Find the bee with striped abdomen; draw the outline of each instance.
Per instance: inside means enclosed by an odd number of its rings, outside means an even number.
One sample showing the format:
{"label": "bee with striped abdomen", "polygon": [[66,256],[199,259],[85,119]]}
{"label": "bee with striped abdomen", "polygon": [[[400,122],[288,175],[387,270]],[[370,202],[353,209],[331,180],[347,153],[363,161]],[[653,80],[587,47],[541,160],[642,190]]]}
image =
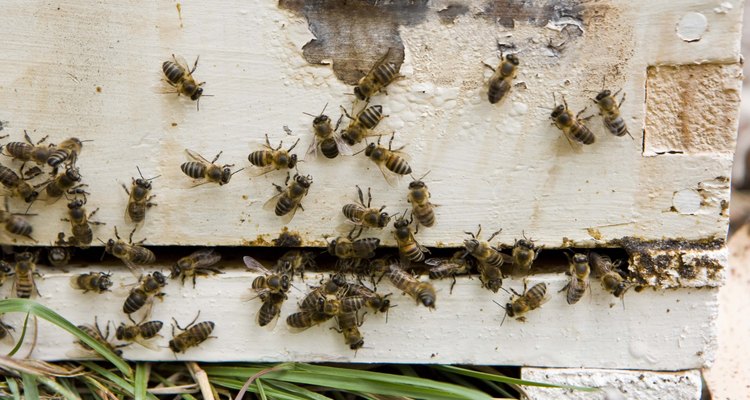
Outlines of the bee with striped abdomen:
{"label": "bee with striped abdomen", "polygon": [[625,293],[632,285],[627,283],[620,273],[616,269],[619,262],[613,263],[609,256],[603,255],[593,252],[589,253],[589,259],[591,267],[599,274],[601,284],[604,290],[610,293],[615,297],[623,299]]}
{"label": "bee with striped abdomen", "polygon": [[350,264],[356,267],[362,260],[371,258],[375,256],[375,251],[380,243],[380,239],[376,238],[366,238],[358,239],[359,235],[353,236],[354,228],[347,237],[340,236],[328,243],[327,248],[328,253],[338,258],[340,263]]}
{"label": "bee with striped abdomen", "polygon": [[16,196],[22,199],[27,203],[33,203],[37,198],[39,194],[36,189],[42,185],[33,186],[25,181],[31,178],[23,178],[23,165],[20,171],[21,172],[20,176],[13,170],[4,166],[0,165],[0,182],[5,188],[9,189],[12,196]]}
{"label": "bee with striped abdomen", "polygon": [[142,274],[142,270],[140,266],[151,264],[155,262],[155,254],[146,248],[139,245],[146,241],[145,238],[134,244],[132,240],[135,229],[132,230],[129,237],[129,244],[120,239],[116,226],[114,230],[117,240],[109,239],[105,245],[105,252],[111,254],[123,261],[134,274],[139,278]]}
{"label": "bee with striped abdomen", "polygon": [[569,273],[571,276],[569,282],[559,292],[567,291],[566,298],[567,303],[572,305],[578,302],[583,296],[589,285],[590,266],[588,257],[585,254],[577,253],[570,259],[570,268]]}
{"label": "bee with striped abdomen", "polygon": [[397,265],[391,265],[387,276],[393,285],[416,300],[418,304],[420,303],[426,307],[435,309],[436,293],[432,284],[428,282],[424,282],[420,281],[410,274],[402,269]]}
{"label": "bee with striped abdomen", "polygon": [[254,175],[259,176],[276,170],[285,169],[294,169],[297,163],[297,154],[289,154],[296,146],[299,142],[299,138],[289,149],[282,149],[283,141],[281,141],[278,147],[274,148],[271,146],[267,133],[265,136],[265,149],[252,152],[248,156],[248,161],[253,165],[262,168]]}
{"label": "bee with striped abdomen", "polygon": [[538,256],[541,249],[534,246],[533,240],[527,239],[524,234],[524,238],[515,241],[512,251],[512,258],[514,266],[514,274],[524,275],[528,274],[533,263]]}
{"label": "bee with striped abdomen", "polygon": [[65,162],[71,168],[75,163],[82,150],[83,143],[93,140],[83,140],[73,137],[63,141],[56,145],[55,149],[49,156],[46,163],[53,168],[53,172],[56,172],[57,168]]}
{"label": "bee with striped abdomen", "polygon": [[575,117],[568,107],[564,97],[562,105],[556,105],[550,116],[555,126],[562,131],[569,143],[573,146],[573,141],[580,144],[589,145],[595,143],[595,136],[583,122],[591,118],[591,116],[585,118],[579,119],[579,117],[586,109],[581,110]]}
{"label": "bee with striped abdomen", "polygon": [[197,276],[207,276],[211,274],[220,274],[223,272],[213,266],[221,260],[221,255],[214,252],[214,249],[202,250],[194,252],[187,256],[179,259],[171,268],[171,279],[181,278],[181,283],[184,285],[185,278],[192,278],[193,287],[195,287]]}
{"label": "bee with striped abdomen", "polygon": [[[211,321],[203,321],[196,324],[196,322],[200,314],[198,311],[198,314],[194,320],[184,328],[180,327],[177,321],[173,318],[172,332],[173,338],[169,342],[169,348],[175,353],[185,352],[188,349],[199,345],[206,340],[210,338],[216,338],[210,335],[215,327],[215,323]],[[183,332],[175,336],[175,327]]]}
{"label": "bee with striped abdomen", "polygon": [[272,294],[270,293],[284,294],[288,291],[291,285],[290,278],[287,274],[274,273],[265,268],[260,262],[249,256],[244,256],[243,261],[246,267],[250,270],[262,274],[255,278],[252,283],[252,288],[257,294],[257,298],[264,294]]}
{"label": "bee with striped abdomen", "polygon": [[173,61],[168,60],[163,62],[162,66],[162,70],[165,76],[165,81],[174,89],[168,93],[176,93],[187,97],[196,102],[197,109],[199,110],[199,100],[203,93],[203,86],[205,82],[197,83],[193,75],[197,67],[199,56],[196,59],[192,69],[189,66],[187,62],[183,57],[172,54]]}
{"label": "bee with striped abdomen", "polygon": [[220,166],[215,163],[224,151],[220,151],[210,162],[199,154],[187,149],[186,153],[193,161],[184,162],[181,166],[181,170],[188,176],[194,179],[205,181],[192,186],[194,187],[209,183],[218,183],[220,186],[228,183],[233,175],[243,170],[244,167],[232,173],[231,168],[235,164],[227,164]]}
{"label": "bee with striped abdomen", "polygon": [[301,278],[304,278],[304,270],[308,267],[315,267],[315,260],[314,262],[315,255],[311,252],[296,250],[289,250],[277,260],[276,266],[276,270],[280,273],[287,275],[291,278],[298,272],[299,272]]}
{"label": "bee with striped abdomen", "polygon": [[398,177],[405,175],[411,174],[412,170],[407,161],[408,156],[401,151],[405,146],[398,149],[392,149],[392,143],[395,135],[394,133],[389,141],[388,149],[380,145],[380,137],[377,143],[370,143],[364,151],[366,156],[372,160],[377,165],[387,182],[392,186],[396,186]]}
{"label": "bee with striped abdomen", "polygon": [[376,105],[365,108],[356,115],[356,117],[352,117],[343,107],[341,108],[343,112],[351,121],[348,126],[348,127],[343,130],[341,137],[350,147],[361,142],[368,136],[372,136],[373,135],[371,131],[377,126],[382,119],[386,117],[382,112],[382,106],[378,105]]}
{"label": "bee with striped abdomen", "polygon": [[345,343],[352,350],[357,350],[363,347],[364,343],[364,339],[359,329],[362,323],[359,319],[358,313],[353,311],[348,312],[341,312],[336,316],[337,326],[339,328],[331,328],[344,335]]}
{"label": "bee with striped abdomen", "polygon": [[472,267],[472,265],[468,256],[466,250],[459,250],[449,259],[430,258],[425,260],[425,264],[430,265],[429,275],[430,279],[442,279],[450,277],[452,280],[451,288],[449,293],[452,293],[452,290],[456,283],[456,276],[470,274]]}
{"label": "bee with striped abdomen", "polygon": [[157,351],[158,347],[149,341],[159,335],[159,331],[163,328],[163,322],[155,320],[130,325],[127,325],[123,323],[117,328],[115,336],[117,340],[129,342],[135,342],[143,346],[152,350]]}
{"label": "bee with striped abdomen", "polygon": [[136,167],[140,177],[139,179],[132,178],[131,190],[128,190],[124,183],[122,186],[124,190],[125,190],[129,197],[128,203],[126,207],[126,213],[133,223],[138,223],[145,221],[146,210],[158,204],[150,202],[156,195],[150,195],[152,187],[151,181],[159,177],[159,175],[148,179],[144,178],[138,166]]}
{"label": "bee with striped abdomen", "polygon": [[[342,305],[340,299],[335,295],[327,295],[314,290],[300,303],[300,311],[289,315],[286,320],[288,326],[296,329],[303,330],[327,321],[340,313],[342,309]],[[313,300],[308,300],[310,298]]]}
{"label": "bee with striped abdomen", "polygon": [[385,205],[379,208],[370,208],[372,198],[370,188],[368,188],[368,201],[365,205],[364,198],[362,190],[356,185],[359,200],[359,204],[355,203],[351,203],[347,204],[342,207],[342,212],[346,218],[360,228],[360,233],[365,228],[383,228],[389,224],[391,218],[388,213],[384,212]]}
{"label": "bee with striped abdomen", "polygon": [[336,132],[343,117],[343,113],[333,128],[331,120],[328,116],[323,114],[325,107],[320,115],[315,116],[307,113],[304,114],[314,117],[313,123],[314,137],[312,142],[306,154],[306,159],[314,160],[318,155],[318,153],[322,153],[326,158],[332,159],[340,155],[351,155],[352,151],[348,144],[342,138],[340,134]]}
{"label": "bee with striped abdomen", "polygon": [[430,193],[426,185],[423,181],[424,177],[431,171],[427,171],[421,178],[412,180],[409,185],[409,192],[407,196],[407,201],[412,205],[412,214],[417,221],[417,232],[420,225],[427,227],[432,227],[435,223],[434,205],[430,201]]}
{"label": "bee with striped abdomen", "polygon": [[358,296],[364,298],[364,305],[372,309],[375,313],[382,312],[386,312],[386,322],[387,320],[387,313],[391,306],[389,297],[392,295],[390,293],[383,295],[361,284],[347,282],[342,286],[348,296]]}
{"label": "bee with striped abdomen", "polygon": [[3,260],[0,260],[0,286],[1,286],[5,283],[9,276],[13,275],[13,268],[11,264]]}
{"label": "bee with striped abdomen", "polygon": [[275,323],[280,314],[283,303],[287,298],[286,293],[264,293],[258,296],[262,300],[262,304],[256,316],[256,321],[259,326],[263,327],[269,325],[272,329],[275,325]]}
{"label": "bee with striped abdomen", "polygon": [[485,63],[484,65],[492,70],[493,74],[489,80],[488,95],[488,99],[491,104],[495,104],[502,100],[510,91],[512,86],[512,81],[516,77],[519,61],[515,54],[510,54],[503,56],[501,53],[501,62],[497,69]]}
{"label": "bee with striped abdomen", "polygon": [[464,246],[467,252],[477,260],[477,266],[480,273],[480,278],[482,286],[496,293],[501,288],[503,276],[501,268],[504,262],[503,255],[496,249],[491,246],[489,242],[502,231],[500,230],[494,232],[487,241],[480,241],[479,237],[481,233],[481,224],[476,235],[471,232],[464,232],[472,236],[464,241]]}
{"label": "bee with striped abdomen", "polygon": [[24,131],[24,136],[25,142],[10,142],[4,146],[8,156],[21,161],[24,162],[32,161],[38,165],[43,165],[47,163],[47,161],[51,154],[55,149],[55,145],[51,144],[45,146],[41,145],[49,136],[45,136],[36,143],[33,142],[25,129]]}
{"label": "bee with striped abdomen", "polygon": [[150,307],[157,296],[161,300],[165,294],[161,291],[167,284],[166,278],[159,270],[140,278],[138,284],[130,292],[123,305],[123,312],[129,315],[138,311],[148,303],[149,308],[145,315],[150,314]]}
{"label": "bee with striped abdomen", "polygon": [[86,248],[90,245],[93,240],[93,233],[91,225],[103,225],[106,223],[89,220],[98,210],[98,208],[87,215],[85,208],[84,209],[85,200],[80,199],[76,199],[68,203],[68,212],[69,218],[60,219],[63,221],[70,222],[71,226],[72,237],[69,239],[69,243],[76,245],[77,247]]}
{"label": "bee with striped abdomen", "polygon": [[74,289],[81,290],[85,293],[92,291],[98,293],[102,293],[109,290],[112,285],[111,274],[102,272],[91,272],[87,273],[76,275],[71,278],[70,284]]}
{"label": "bee with striped abdomen", "polygon": [[77,167],[69,166],[65,171],[58,174],[52,179],[50,181],[45,188],[45,190],[49,199],[55,199],[60,197],[67,193],[72,194],[75,189],[81,188],[87,186],[84,184],[79,184],[82,178]]}
{"label": "bee with striped abdomen", "polygon": [[273,184],[279,193],[272,197],[264,204],[263,208],[267,210],[273,209],[276,215],[282,217],[282,221],[286,224],[290,222],[295,214],[298,208],[304,210],[301,204],[302,199],[306,196],[313,181],[310,175],[304,176],[296,173],[291,183],[289,173],[285,181],[286,188]]}
{"label": "bee with striped abdomen", "polygon": [[6,195],[4,202],[4,210],[0,210],[0,224],[4,224],[4,227],[7,232],[16,235],[23,236],[35,242],[37,241],[31,236],[33,229],[31,224],[20,214],[11,213],[9,210],[8,199]]}
{"label": "bee with striped abdomen", "polygon": [[[108,341],[110,331],[109,326],[109,322],[107,323],[105,332],[103,333],[100,328],[96,316],[94,325],[85,324],[77,326],[77,328],[84,332],[94,340],[108,349],[112,352],[121,357],[122,351],[118,349],[128,345],[114,345]],[[98,354],[94,349],[83,341],[79,339],[75,342],[85,351]]]}
{"label": "bee with striped abdomen", "polygon": [[415,238],[410,226],[413,221],[412,217],[408,220],[405,218],[406,210],[403,215],[396,220],[394,224],[394,237],[397,243],[402,264],[407,265],[411,262],[422,262],[425,258],[425,254],[430,252],[428,249],[418,243]]}
{"label": "bee with striped abdomen", "polygon": [[626,134],[632,137],[623,118],[620,114],[620,107],[624,101],[625,97],[624,92],[619,103],[617,101],[615,97],[620,93],[621,89],[612,94],[610,90],[605,89],[598,93],[595,99],[593,100],[597,105],[603,118],[603,123],[609,132],[616,136],[620,137]]}
{"label": "bee with striped abdomen", "polygon": [[386,60],[390,54],[392,48],[389,49],[358,82],[357,86],[354,89],[354,93],[359,100],[369,101],[370,97],[385,89],[391,83],[402,76],[399,73],[400,67],[393,63],[386,63]]}
{"label": "bee with striped abdomen", "polygon": [[502,326],[506,315],[521,322],[525,321],[524,315],[528,312],[538,308],[546,301],[546,285],[544,282],[534,285],[531,289],[527,290],[527,284],[524,280],[524,290],[522,294],[517,293],[515,290],[511,289],[513,295],[510,301],[504,307],[501,303],[494,302],[505,309],[505,314],[501,323]]}
{"label": "bee with striped abdomen", "polygon": [[15,277],[13,292],[17,298],[23,298],[27,299],[31,298],[34,294],[39,295],[34,278],[35,275],[39,275],[36,271],[36,255],[27,251],[28,252],[16,253],[15,257],[14,273]]}

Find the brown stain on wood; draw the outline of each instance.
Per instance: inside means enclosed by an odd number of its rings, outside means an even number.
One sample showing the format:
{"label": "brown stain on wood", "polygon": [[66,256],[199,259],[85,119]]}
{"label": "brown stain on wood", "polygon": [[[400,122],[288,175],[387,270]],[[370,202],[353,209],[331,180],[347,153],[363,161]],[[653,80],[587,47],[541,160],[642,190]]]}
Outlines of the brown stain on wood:
{"label": "brown stain on wood", "polygon": [[483,11],[477,14],[478,16],[495,20],[499,24],[507,28],[515,28],[515,21],[523,21],[532,25],[540,27],[546,26],[548,22],[560,19],[566,17],[581,21],[585,7],[578,1],[563,0],[549,1],[489,0],[485,5]]}

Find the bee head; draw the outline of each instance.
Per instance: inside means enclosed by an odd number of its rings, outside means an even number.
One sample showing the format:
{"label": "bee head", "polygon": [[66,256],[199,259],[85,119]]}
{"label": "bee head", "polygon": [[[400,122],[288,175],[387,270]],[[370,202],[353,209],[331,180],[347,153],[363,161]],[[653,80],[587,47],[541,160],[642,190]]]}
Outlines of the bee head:
{"label": "bee head", "polygon": [[226,184],[230,181],[232,174],[231,169],[228,167],[224,167],[222,170],[221,176],[220,185]]}
{"label": "bee head", "polygon": [[512,318],[515,317],[516,313],[515,311],[512,303],[506,303],[505,307],[506,313],[506,315]]}
{"label": "bee head", "polygon": [[360,86],[356,86],[353,91],[354,91],[355,96],[360,100],[366,101],[367,99],[367,95],[366,97],[364,93],[361,89]]}
{"label": "bee head", "polygon": [[562,115],[565,111],[565,106],[563,105],[559,105],[555,107],[551,114],[551,118],[555,119]]}
{"label": "bee head", "polygon": [[110,274],[102,274],[101,278],[100,278],[98,287],[103,293],[103,291],[107,291],[112,285],[113,284],[110,278]]}
{"label": "bee head", "polygon": [[181,352],[181,350],[177,345],[174,339],[173,339],[169,341],[168,345],[171,351],[173,351],[173,353],[177,353]]}
{"label": "bee head", "polygon": [[125,326],[122,322],[117,328],[115,334],[115,336],[117,340],[123,340],[123,339],[125,336]]}
{"label": "bee head", "polygon": [[180,276],[182,269],[179,262],[177,262],[171,266],[171,271],[170,278],[173,279],[174,279]]}
{"label": "bee head", "polygon": [[464,246],[469,253],[471,253],[477,249],[480,245],[479,241],[477,239],[473,238],[472,239],[468,239],[464,240]]}
{"label": "bee head", "polygon": [[369,143],[365,150],[365,155],[369,157],[371,156],[377,147],[378,146],[374,143]]}
{"label": "bee head", "polygon": [[292,154],[287,162],[287,165],[289,169],[294,168],[297,164],[297,160],[298,158],[296,154]]}
{"label": "bee head", "polygon": [[156,282],[160,285],[166,285],[166,276],[161,273],[162,272],[156,271],[154,272],[153,272],[152,276]]}
{"label": "bee head", "polygon": [[72,210],[75,209],[80,209],[84,204],[83,200],[79,199],[76,199],[68,203],[68,208]]}
{"label": "bee head", "polygon": [[487,283],[487,287],[496,294],[498,291],[502,286],[502,279],[498,278],[494,279],[490,279]]}
{"label": "bee head", "polygon": [[7,262],[3,261],[0,261],[0,273],[6,274],[10,272],[11,270],[10,266]]}
{"label": "bee head", "polygon": [[28,203],[35,201],[39,194],[36,190],[32,190],[24,199],[25,202]]}
{"label": "bee head", "polygon": [[78,168],[74,168],[70,167],[66,169],[65,173],[66,177],[72,181],[79,181],[81,178]]}
{"label": "bee head", "polygon": [[32,261],[34,257],[34,255],[30,252],[22,252],[20,253],[16,253],[15,255],[15,259],[17,262]]}
{"label": "bee head", "polygon": [[[191,98],[191,100],[195,101],[199,99],[203,93],[203,88],[201,87],[197,87],[194,91],[190,98]],[[188,89],[189,92],[192,89]]]}
{"label": "bee head", "polygon": [[385,212],[381,212],[378,218],[378,226],[383,227],[387,226],[391,218],[389,214]]}
{"label": "bee head", "polygon": [[525,239],[519,239],[517,243],[518,246],[531,250],[534,249],[534,245],[529,241]]}
{"label": "bee head", "polygon": [[417,180],[410,182],[408,187],[410,191],[411,190],[417,190],[425,188],[426,186],[424,182],[420,180]]}
{"label": "bee head", "polygon": [[295,177],[295,181],[301,186],[306,189],[310,187],[313,182],[312,178],[313,177],[309,175],[305,176],[300,175],[296,175]]}
{"label": "bee head", "polygon": [[135,181],[136,186],[149,190],[150,190],[152,186],[150,181],[145,179],[140,178]]}
{"label": "bee head", "polygon": [[609,90],[603,90],[597,94],[596,99],[597,102],[602,100],[605,98],[610,96],[611,95],[611,91]]}
{"label": "bee head", "polygon": [[519,61],[516,55],[512,54],[508,54],[505,58],[506,60],[515,66],[517,66],[519,65]]}
{"label": "bee head", "polygon": [[281,281],[280,286],[281,284],[281,289],[285,292],[289,290],[290,285],[289,276],[285,274],[281,276]]}
{"label": "bee head", "polygon": [[576,253],[573,257],[573,262],[577,264],[588,264],[588,257],[584,254],[580,253]]}
{"label": "bee head", "polygon": [[327,124],[331,122],[330,118],[326,115],[325,115],[322,114],[314,118],[313,123],[314,125]]}
{"label": "bee head", "polygon": [[337,244],[338,239],[335,239],[328,243],[327,250],[331,255],[335,255],[335,251]]}
{"label": "bee head", "polygon": [[419,298],[421,303],[426,307],[431,308],[435,308],[435,297],[430,293],[425,291],[420,294]]}

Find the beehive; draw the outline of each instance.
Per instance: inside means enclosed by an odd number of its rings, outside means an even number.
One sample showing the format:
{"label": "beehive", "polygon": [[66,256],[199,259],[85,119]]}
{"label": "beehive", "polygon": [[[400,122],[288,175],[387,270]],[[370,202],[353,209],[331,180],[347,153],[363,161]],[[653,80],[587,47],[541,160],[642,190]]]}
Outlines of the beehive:
{"label": "beehive", "polygon": [[[355,81],[390,47],[404,77],[370,102],[381,105],[388,116],[376,129],[406,147],[415,176],[424,175],[437,207],[437,226],[419,231],[418,241],[431,248],[458,248],[480,222],[488,233],[502,227],[495,243],[511,245],[525,234],[554,255],[555,249],[600,247],[622,249],[629,255],[631,278],[649,285],[647,290],[627,293],[625,310],[593,281],[590,295],[572,308],[557,291],[568,281],[561,264],[528,277],[529,283],[546,282],[552,298],[525,323],[507,320],[501,328],[502,310],[491,301],[506,302],[509,295],[482,290],[477,279],[460,279],[451,295],[448,281],[436,282],[439,306],[432,312],[395,293],[398,306],[386,319],[376,316],[365,322],[366,347],[355,354],[326,325],[293,335],[280,323],[273,329],[260,329],[253,320],[260,302],[242,302],[255,275],[244,270],[238,257],[223,263],[227,273],[190,285],[168,284],[165,300],[154,307],[154,318],[187,322],[201,309],[201,318],[216,321],[215,339],[178,358],[210,361],[261,360],[466,363],[663,370],[695,369],[712,362],[715,346],[716,297],[726,263],[724,241],[740,82],[739,39],[742,3],[689,0],[671,3],[642,1],[475,2],[239,2],[182,4],[181,19],[173,2],[31,4],[19,1],[7,3],[0,47],[6,67],[0,79],[0,116],[12,140],[20,140],[24,128],[36,139],[48,134],[53,142],[72,136],[87,139],[78,163],[89,191],[87,208],[99,208],[95,236],[104,240],[133,228],[123,215],[128,196],[119,185],[129,185],[138,165],[146,177],[161,175],[153,182],[156,204],[134,236],[157,252],[156,268],[168,268],[180,246],[248,246],[238,252],[253,254],[255,246],[268,246],[284,229],[301,234],[302,246],[323,247],[342,222],[341,205],[355,200],[355,185],[372,188],[374,200],[395,214],[405,210],[408,178],[391,188],[365,155],[300,163],[299,171],[315,178],[303,208],[288,225],[261,207],[287,175],[279,171],[254,178],[246,156],[263,145],[266,132],[273,143],[301,141],[295,150],[301,157],[312,141],[311,116],[328,104],[326,113],[337,119],[339,105],[351,110]],[[76,293],[66,285],[71,274],[87,270],[42,271],[39,299],[76,323],[125,320],[120,310],[133,276],[120,264],[109,260],[86,268],[114,272],[115,289],[101,296]],[[597,113],[591,100],[604,85],[627,95],[621,109],[633,138],[609,135],[597,115],[588,123],[598,139],[593,145],[574,149],[548,117],[563,95],[571,109]],[[160,65],[174,53],[191,60],[200,55],[196,78],[207,83],[199,112],[190,100],[154,93],[163,87]],[[180,170],[187,148],[209,157],[223,150],[220,162],[247,168],[225,185],[195,186]],[[522,63],[509,96],[499,104],[488,103],[486,83],[500,57],[498,47],[517,54]],[[53,245],[59,231],[67,231],[65,200],[49,204],[42,199],[32,206],[37,245]],[[69,358],[73,340],[41,322],[35,356],[47,360]],[[128,359],[173,360],[171,352],[131,347],[124,352]],[[306,286],[298,281],[281,315],[291,312]],[[390,228],[375,233],[386,247],[395,245]],[[35,243],[5,235],[3,242],[28,247]],[[522,280],[507,280],[504,287],[522,290]],[[20,211],[26,204],[13,199],[10,210]],[[317,283],[321,276],[310,273],[307,284]]]}

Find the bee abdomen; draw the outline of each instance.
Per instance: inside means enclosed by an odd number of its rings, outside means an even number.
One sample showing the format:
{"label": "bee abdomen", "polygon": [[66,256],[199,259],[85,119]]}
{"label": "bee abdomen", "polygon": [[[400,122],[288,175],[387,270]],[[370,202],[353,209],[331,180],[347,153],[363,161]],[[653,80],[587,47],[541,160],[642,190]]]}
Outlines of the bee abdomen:
{"label": "bee abdomen", "polygon": [[589,145],[595,143],[595,137],[588,127],[584,125],[579,123],[580,124],[574,125],[571,129],[571,133],[574,138],[581,143],[585,145]]}
{"label": "bee abdomen", "polygon": [[85,245],[90,244],[93,240],[93,234],[92,230],[87,223],[82,225],[77,225],[72,228],[72,234],[76,239],[78,243]]}
{"label": "bee abdomen", "polygon": [[288,213],[294,208],[295,204],[293,200],[287,196],[282,195],[279,199],[275,207],[275,214],[278,216],[282,216]]}
{"label": "bee abdomen", "polygon": [[411,174],[412,170],[406,160],[401,157],[392,155],[388,159],[385,164],[388,169],[393,172],[400,175],[406,175]]}
{"label": "bee abdomen", "polygon": [[129,216],[132,221],[137,223],[142,222],[145,218],[146,209],[144,205],[134,202],[128,204],[127,212]]}
{"label": "bee abdomen", "polygon": [[193,161],[189,161],[182,164],[180,169],[188,176],[195,179],[200,179],[205,176],[206,168],[202,163]]}
{"label": "bee abdomen", "polygon": [[31,276],[27,275],[18,275],[16,279],[16,296],[19,298],[23,298],[27,299],[31,297],[33,291],[34,285]]}
{"label": "bee abdomen", "polygon": [[126,299],[123,308],[123,313],[128,314],[134,313],[144,306],[146,302],[148,297],[146,293],[140,288],[135,288],[137,289],[132,290]]}
{"label": "bee abdomen", "polygon": [[425,206],[414,206],[414,215],[418,222],[422,225],[426,227],[432,227],[435,223],[435,216],[434,211],[430,205]]}
{"label": "bee abdomen", "polygon": [[339,154],[339,150],[337,145],[334,139],[329,138],[324,140],[320,143],[320,147],[321,151],[325,157],[331,159],[336,158]]}
{"label": "bee abdomen", "polygon": [[488,91],[488,98],[489,102],[493,104],[497,103],[504,98],[510,89],[510,84],[504,79],[499,79],[495,81],[491,81]]}
{"label": "bee abdomen", "polygon": [[148,249],[141,247],[137,247],[133,249],[133,253],[131,258],[131,262],[141,265],[150,264],[155,261],[155,256],[153,252]]}
{"label": "bee abdomen", "polygon": [[33,230],[33,229],[30,223],[20,217],[16,216],[11,216],[11,218],[6,224],[6,228],[10,233],[22,236],[30,236]]}
{"label": "bee abdomen", "polygon": [[495,251],[493,251],[491,255],[485,260],[485,262],[489,267],[494,268],[501,268],[504,263],[504,260],[502,256],[499,252]]}
{"label": "bee abdomen", "polygon": [[165,61],[163,64],[163,71],[168,80],[173,83],[178,83],[184,77],[185,71],[180,67],[174,63],[170,61]]}
{"label": "bee abdomen", "polygon": [[[586,286],[586,282],[573,277],[569,285],[566,297],[567,303],[572,305],[577,303],[583,296],[585,292]],[[576,280],[576,283],[573,283],[573,280]]]}
{"label": "bee abdomen", "polygon": [[67,160],[70,154],[68,150],[64,149],[58,149],[51,153],[47,160],[47,164],[52,167],[56,167],[63,163],[66,159]]}
{"label": "bee abdomen", "polygon": [[395,78],[398,73],[395,65],[390,63],[382,64],[373,72],[375,80],[384,86],[388,84]]}
{"label": "bee abdomen", "polygon": [[541,304],[541,302],[544,297],[546,293],[546,283],[540,283],[535,285],[526,293],[526,297],[531,300],[534,300],[529,302],[532,309],[538,308]]}
{"label": "bee abdomen", "polygon": [[0,165],[0,181],[5,187],[10,188],[17,187],[20,181],[20,178],[14,171],[9,168]]}
{"label": "bee abdomen", "polygon": [[361,220],[362,216],[364,210],[359,205],[350,203],[342,207],[342,212],[345,217],[355,222]]}
{"label": "bee abdomen", "polygon": [[359,120],[365,128],[370,129],[374,129],[378,124],[383,117],[381,109],[379,106],[373,106],[368,108],[359,116]]}
{"label": "bee abdomen", "polygon": [[624,120],[621,116],[619,116],[613,119],[607,118],[604,119],[604,124],[607,129],[614,135],[619,137],[628,134],[628,130]]}
{"label": "bee abdomen", "polygon": [[269,152],[265,150],[261,150],[252,152],[248,156],[248,161],[252,164],[256,166],[263,167],[271,164],[272,160],[272,157],[269,157]]}
{"label": "bee abdomen", "polygon": [[144,323],[139,326],[141,336],[145,339],[150,339],[157,335],[163,326],[163,321],[150,321],[145,323]]}
{"label": "bee abdomen", "polygon": [[23,161],[29,161],[32,155],[31,155],[33,147],[27,143],[21,142],[9,142],[5,147],[7,150],[9,155],[15,159]]}
{"label": "bee abdomen", "polygon": [[400,249],[403,256],[413,262],[420,262],[424,260],[425,256],[422,251],[416,243],[412,243]]}
{"label": "bee abdomen", "polygon": [[286,321],[288,326],[295,328],[306,328],[312,326],[312,321],[308,312],[297,312],[292,314],[287,317]]}

